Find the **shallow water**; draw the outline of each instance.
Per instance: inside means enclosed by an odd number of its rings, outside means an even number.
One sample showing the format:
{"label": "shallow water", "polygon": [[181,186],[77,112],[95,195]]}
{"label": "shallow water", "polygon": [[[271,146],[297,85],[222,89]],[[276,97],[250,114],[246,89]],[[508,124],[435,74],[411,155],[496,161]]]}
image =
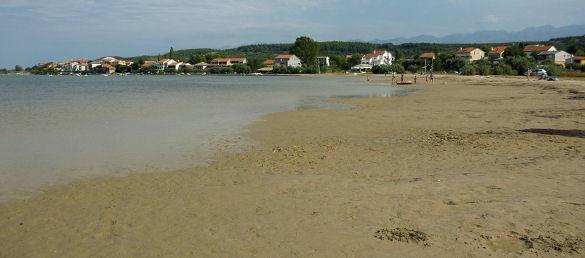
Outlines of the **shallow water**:
{"label": "shallow water", "polygon": [[347,106],[331,103],[323,100],[333,96],[392,96],[406,94],[403,90],[379,86],[367,86],[360,77],[300,77],[138,76],[116,77],[91,76],[85,77],[61,76],[0,76],[0,200],[25,196],[40,186],[102,175],[122,175],[136,172],[173,170],[203,164],[209,161],[216,143],[237,137],[245,126],[267,113],[310,108],[347,108]]}

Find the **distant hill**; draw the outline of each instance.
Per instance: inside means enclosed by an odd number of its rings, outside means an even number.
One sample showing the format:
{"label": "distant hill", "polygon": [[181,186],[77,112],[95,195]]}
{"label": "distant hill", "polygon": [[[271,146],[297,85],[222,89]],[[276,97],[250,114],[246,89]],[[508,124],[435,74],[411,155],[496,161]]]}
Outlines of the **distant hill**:
{"label": "distant hill", "polygon": [[513,32],[500,30],[482,31],[471,33],[453,34],[441,37],[437,37],[429,35],[423,35],[407,38],[397,38],[385,40],[374,40],[373,43],[391,43],[395,44],[412,43],[482,43],[511,42],[520,42],[543,41],[553,38],[557,38],[581,35],[585,34],[585,25],[574,25],[559,27],[555,27],[548,25],[545,26],[533,27],[518,31]]}
{"label": "distant hill", "polygon": [[[390,43],[347,42],[343,41],[330,41],[326,42],[319,42],[321,55],[337,55],[364,54],[377,49],[382,49],[390,51],[402,57],[409,58],[413,58],[425,51],[433,51],[439,53],[452,53],[462,47],[491,47],[503,44],[514,44],[506,41],[494,43],[481,43],[467,44],[463,43],[455,44],[433,43],[405,43],[398,45]],[[178,50],[174,52],[175,58],[186,62],[192,55],[204,55],[211,52],[227,57],[246,56],[246,57],[257,56],[265,58],[271,58],[278,54],[288,53],[293,44],[291,43],[283,43],[279,44],[263,44],[247,45],[229,49],[194,49]],[[567,50],[572,46],[577,46],[577,49],[585,51],[585,35],[581,36],[566,37],[534,41],[523,42],[522,44],[538,43],[543,44],[551,44],[562,50]],[[159,56],[146,56],[129,57],[129,59],[157,60],[159,58],[165,58],[169,53]]]}

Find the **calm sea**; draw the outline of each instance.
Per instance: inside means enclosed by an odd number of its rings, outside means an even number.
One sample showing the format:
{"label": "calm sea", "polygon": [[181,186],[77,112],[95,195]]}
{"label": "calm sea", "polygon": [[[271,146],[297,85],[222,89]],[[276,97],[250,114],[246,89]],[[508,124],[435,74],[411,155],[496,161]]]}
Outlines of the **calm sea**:
{"label": "calm sea", "polygon": [[367,86],[360,77],[310,77],[162,76],[90,76],[86,77],[64,76],[0,76],[0,200],[26,196],[41,186],[104,175],[124,175],[130,173],[173,170],[208,163],[217,143],[229,143],[240,134],[245,126],[267,113],[307,108],[343,108],[342,105],[329,104],[323,100],[333,96],[386,96],[403,95],[404,91],[389,87]]}

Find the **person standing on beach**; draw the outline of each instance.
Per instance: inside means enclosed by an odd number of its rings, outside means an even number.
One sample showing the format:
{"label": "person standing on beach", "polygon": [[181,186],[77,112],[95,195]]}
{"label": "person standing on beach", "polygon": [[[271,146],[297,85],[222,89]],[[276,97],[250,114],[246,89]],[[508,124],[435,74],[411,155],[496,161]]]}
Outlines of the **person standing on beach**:
{"label": "person standing on beach", "polygon": [[532,70],[530,69],[529,69],[526,74],[527,74],[527,80],[530,81],[530,78],[532,74]]}
{"label": "person standing on beach", "polygon": [[417,76],[415,73],[414,78],[414,84],[418,83],[417,82]]}
{"label": "person standing on beach", "polygon": [[392,80],[391,85],[394,85],[396,78],[394,71],[392,74]]}
{"label": "person standing on beach", "polygon": [[431,84],[434,84],[434,76],[432,72],[430,75]]}
{"label": "person standing on beach", "polygon": [[401,83],[405,82],[404,81],[404,73],[402,73],[401,76]]}
{"label": "person standing on beach", "polygon": [[429,81],[428,74],[425,74],[425,82],[428,84]]}

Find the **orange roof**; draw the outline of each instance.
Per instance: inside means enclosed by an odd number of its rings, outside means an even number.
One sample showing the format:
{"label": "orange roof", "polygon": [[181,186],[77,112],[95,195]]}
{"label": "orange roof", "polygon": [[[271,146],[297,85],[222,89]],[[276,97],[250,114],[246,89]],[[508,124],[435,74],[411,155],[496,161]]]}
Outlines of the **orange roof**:
{"label": "orange roof", "polygon": [[270,59],[265,61],[262,63],[265,65],[274,65],[275,62],[273,62],[275,61]]}
{"label": "orange roof", "polygon": [[232,58],[228,58],[232,61],[235,62],[243,62],[247,60],[247,58],[243,57],[236,57]]}
{"label": "orange roof", "polygon": [[377,57],[386,53],[386,51],[382,50],[377,50],[373,51],[373,52],[366,55],[365,54],[365,58],[372,58]]}
{"label": "orange roof", "polygon": [[554,46],[544,45],[528,45],[524,48],[524,52],[542,52],[547,51]]}
{"label": "orange roof", "polygon": [[492,48],[490,52],[490,54],[501,54],[509,47],[507,46],[498,46],[493,48]]}
{"label": "orange roof", "polygon": [[467,48],[460,48],[458,51],[458,53],[470,53],[479,48],[473,47],[469,47]]}
{"label": "orange roof", "polygon": [[435,53],[433,52],[425,52],[419,56],[421,57],[419,58],[428,59],[435,59],[436,57]]}
{"label": "orange roof", "polygon": [[282,54],[278,55],[275,59],[289,59],[294,55],[288,54]]}

